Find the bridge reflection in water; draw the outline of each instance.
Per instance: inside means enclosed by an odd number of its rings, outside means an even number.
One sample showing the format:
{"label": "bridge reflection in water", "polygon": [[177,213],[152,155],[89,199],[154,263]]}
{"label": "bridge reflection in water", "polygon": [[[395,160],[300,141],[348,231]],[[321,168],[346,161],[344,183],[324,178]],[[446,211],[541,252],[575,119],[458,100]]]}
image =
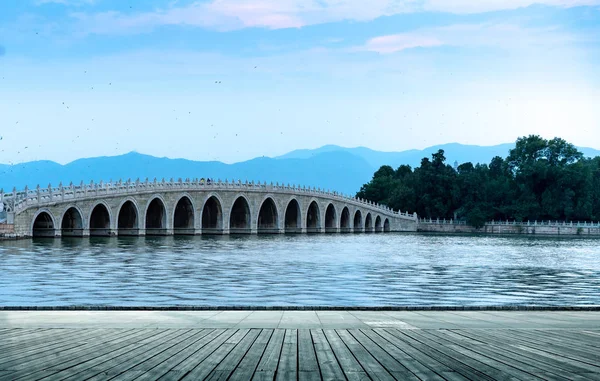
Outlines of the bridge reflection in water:
{"label": "bridge reflection in water", "polygon": [[0,200],[8,212],[17,236],[24,237],[32,236],[47,237],[72,236],[111,236],[224,234],[291,233],[349,233],[407,231],[416,231],[417,214],[402,213],[371,202],[320,189],[295,186],[221,181],[210,183],[187,179],[177,181],[131,182],[103,183],[64,187],[17,191],[8,194],[0,193]]}

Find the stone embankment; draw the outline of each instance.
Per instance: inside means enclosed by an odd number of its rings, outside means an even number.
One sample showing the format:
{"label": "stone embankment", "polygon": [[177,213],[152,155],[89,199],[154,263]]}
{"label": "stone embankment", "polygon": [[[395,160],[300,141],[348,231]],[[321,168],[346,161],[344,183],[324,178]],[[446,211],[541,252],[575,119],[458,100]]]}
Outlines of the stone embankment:
{"label": "stone embankment", "polygon": [[507,221],[492,221],[487,223],[481,228],[476,228],[467,224],[463,221],[420,219],[418,225],[417,232],[440,233],[486,234],[525,235],[544,235],[567,236],[595,236],[600,237],[600,223],[590,222],[584,222],[532,221],[525,222]]}
{"label": "stone embankment", "polygon": [[14,229],[14,225],[10,224],[4,224],[0,223],[0,240],[7,239],[12,239],[16,238],[15,232]]}

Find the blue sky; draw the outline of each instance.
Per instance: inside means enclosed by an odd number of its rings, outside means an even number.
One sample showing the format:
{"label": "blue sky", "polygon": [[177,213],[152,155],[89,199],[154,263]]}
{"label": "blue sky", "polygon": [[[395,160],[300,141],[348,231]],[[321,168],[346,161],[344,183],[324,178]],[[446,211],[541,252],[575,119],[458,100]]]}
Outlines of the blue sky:
{"label": "blue sky", "polygon": [[294,149],[333,144],[396,151],[452,142],[489,145],[513,141],[519,136],[536,133],[548,137],[560,136],[581,146],[600,147],[600,0],[456,0],[206,0],[202,1],[66,0],[2,0],[0,4],[0,160],[1,164],[46,159],[64,163],[82,157],[122,154],[133,150],[158,156],[233,162],[260,156],[276,156]]}

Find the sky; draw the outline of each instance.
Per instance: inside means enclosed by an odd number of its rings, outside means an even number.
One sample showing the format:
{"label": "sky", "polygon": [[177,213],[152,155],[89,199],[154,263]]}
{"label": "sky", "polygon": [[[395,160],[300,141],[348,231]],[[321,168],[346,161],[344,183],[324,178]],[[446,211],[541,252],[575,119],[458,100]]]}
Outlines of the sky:
{"label": "sky", "polygon": [[600,0],[199,0],[0,0],[0,164],[49,159],[63,164],[82,157],[109,156],[135,151],[162,157],[235,162],[262,156],[277,156],[296,149],[335,144],[348,147],[363,146],[382,151],[398,151],[454,142],[487,146],[514,141],[520,136],[538,134],[548,138],[559,136],[579,146],[600,148]]}

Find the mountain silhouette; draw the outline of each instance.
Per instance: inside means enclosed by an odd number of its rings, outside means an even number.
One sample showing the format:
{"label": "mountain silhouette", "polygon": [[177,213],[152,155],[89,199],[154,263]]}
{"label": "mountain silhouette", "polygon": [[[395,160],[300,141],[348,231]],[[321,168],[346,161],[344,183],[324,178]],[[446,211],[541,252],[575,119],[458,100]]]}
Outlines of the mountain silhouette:
{"label": "mountain silhouette", "polygon": [[[60,182],[67,187],[71,181],[75,184],[104,181],[133,180],[158,179],[199,178],[228,179],[294,184],[328,189],[351,195],[355,194],[363,184],[370,180],[374,172],[382,165],[390,165],[395,168],[403,164],[418,166],[423,157],[429,157],[440,149],[445,149],[448,164],[453,164],[456,160],[459,164],[469,161],[476,163],[488,163],[495,156],[506,157],[514,144],[504,144],[493,146],[478,146],[453,143],[430,147],[422,150],[412,150],[397,152],[382,152],[363,147],[347,148],[333,145],[329,145],[314,149],[296,150],[275,158],[262,157],[238,163],[228,164],[216,161],[195,161],[184,159],[161,158],[134,152],[118,156],[100,157],[80,159],[64,165],[49,161],[37,161],[11,165],[0,164],[0,188],[9,193],[14,187],[20,190],[27,186],[31,189],[39,185],[44,188],[51,184],[56,187]],[[589,148],[579,148],[587,156],[599,156],[600,151]]]}

